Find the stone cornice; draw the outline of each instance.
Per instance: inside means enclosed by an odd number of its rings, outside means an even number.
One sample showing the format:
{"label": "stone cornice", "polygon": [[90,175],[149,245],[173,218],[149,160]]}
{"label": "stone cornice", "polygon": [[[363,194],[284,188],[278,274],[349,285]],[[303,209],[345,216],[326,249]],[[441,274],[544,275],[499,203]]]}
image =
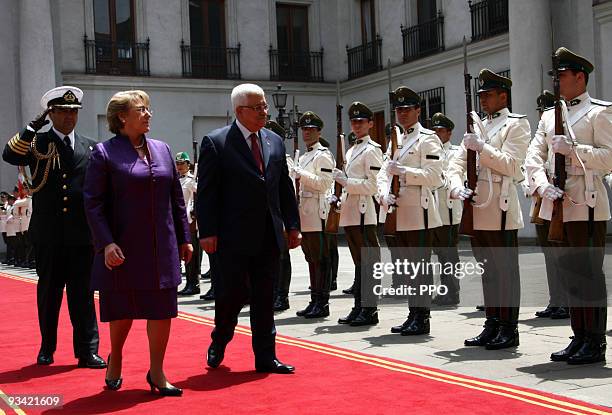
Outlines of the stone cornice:
{"label": "stone cornice", "polygon": [[612,21],[612,1],[608,1],[599,4],[593,7],[593,13],[594,17],[599,24],[606,23]]}

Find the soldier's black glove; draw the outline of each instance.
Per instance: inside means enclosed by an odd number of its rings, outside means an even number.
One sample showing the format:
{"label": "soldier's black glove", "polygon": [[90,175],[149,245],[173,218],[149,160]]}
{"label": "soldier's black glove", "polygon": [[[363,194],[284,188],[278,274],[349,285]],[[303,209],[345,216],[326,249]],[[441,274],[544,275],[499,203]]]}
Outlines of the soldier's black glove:
{"label": "soldier's black glove", "polygon": [[47,115],[51,108],[47,108],[47,109],[38,115],[34,120],[29,123],[29,126],[36,132],[46,125],[49,124],[50,121],[46,119]]}

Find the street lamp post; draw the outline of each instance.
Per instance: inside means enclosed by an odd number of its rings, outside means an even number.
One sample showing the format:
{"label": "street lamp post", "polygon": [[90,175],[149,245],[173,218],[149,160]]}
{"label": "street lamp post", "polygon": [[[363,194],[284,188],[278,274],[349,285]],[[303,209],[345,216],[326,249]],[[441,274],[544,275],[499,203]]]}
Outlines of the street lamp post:
{"label": "street lamp post", "polygon": [[272,93],[273,103],[278,112],[277,121],[286,131],[288,126],[289,120],[289,115],[285,111],[286,104],[287,100],[287,93],[282,90],[282,85],[278,84],[276,91]]}

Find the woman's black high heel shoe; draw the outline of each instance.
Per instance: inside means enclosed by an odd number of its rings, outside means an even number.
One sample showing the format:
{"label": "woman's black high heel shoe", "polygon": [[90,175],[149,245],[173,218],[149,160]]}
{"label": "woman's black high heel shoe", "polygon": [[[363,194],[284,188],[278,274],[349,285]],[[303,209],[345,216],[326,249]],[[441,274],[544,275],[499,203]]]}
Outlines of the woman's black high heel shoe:
{"label": "woman's black high heel shoe", "polygon": [[182,396],[183,390],[179,388],[173,386],[169,387],[160,387],[156,385],[152,382],[151,376],[149,371],[146,376],[146,380],[150,387],[153,394],[157,390],[161,396]]}
{"label": "woman's black high heel shoe", "polygon": [[[111,390],[115,391],[120,389],[122,385],[122,377],[121,377],[117,379],[107,379],[105,376],[105,383],[108,389]],[[111,356],[110,353],[107,359],[107,364],[106,375],[108,372],[108,368],[110,365],[110,360]]]}

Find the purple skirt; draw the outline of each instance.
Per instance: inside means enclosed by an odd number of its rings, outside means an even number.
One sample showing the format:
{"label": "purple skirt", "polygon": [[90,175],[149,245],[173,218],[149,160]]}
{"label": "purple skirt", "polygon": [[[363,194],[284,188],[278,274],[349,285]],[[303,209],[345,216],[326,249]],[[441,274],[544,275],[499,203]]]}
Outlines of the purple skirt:
{"label": "purple skirt", "polygon": [[107,322],[115,320],[132,319],[162,320],[176,317],[178,312],[177,297],[177,290],[174,286],[173,288],[154,290],[103,290],[99,292],[100,318],[101,322]]}

